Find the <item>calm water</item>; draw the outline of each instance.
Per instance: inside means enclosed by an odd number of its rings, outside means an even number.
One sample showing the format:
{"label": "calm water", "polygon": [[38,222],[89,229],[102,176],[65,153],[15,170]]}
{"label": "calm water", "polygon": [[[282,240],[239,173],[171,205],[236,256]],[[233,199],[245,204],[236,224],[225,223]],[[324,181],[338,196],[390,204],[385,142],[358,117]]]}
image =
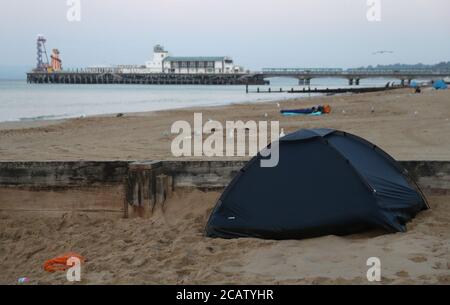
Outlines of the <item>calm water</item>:
{"label": "calm water", "polygon": [[[156,86],[134,85],[48,85],[28,84],[24,81],[0,81],[0,122],[9,121],[56,119],[94,115],[160,110],[196,106],[210,106],[244,102],[259,102],[278,99],[282,99],[306,96],[302,94],[279,93],[275,94],[259,94],[255,93],[245,94],[245,86],[174,86],[160,85]],[[312,81],[311,87],[323,88],[328,87],[347,87],[346,81],[338,79],[318,79]],[[279,79],[271,79],[271,88],[276,89],[282,88],[287,89],[293,87],[297,89],[302,88],[298,86],[295,79]],[[360,85],[364,86],[383,85],[389,80],[366,80]],[[256,90],[256,86],[251,86],[249,90]],[[262,89],[268,89],[261,86]]]}

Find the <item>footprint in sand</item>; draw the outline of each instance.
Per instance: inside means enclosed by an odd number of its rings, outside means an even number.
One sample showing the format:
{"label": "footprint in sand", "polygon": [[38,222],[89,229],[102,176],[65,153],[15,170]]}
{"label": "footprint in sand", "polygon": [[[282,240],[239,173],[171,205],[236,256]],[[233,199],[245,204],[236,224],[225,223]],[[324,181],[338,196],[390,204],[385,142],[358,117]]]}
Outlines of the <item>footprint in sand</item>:
{"label": "footprint in sand", "polygon": [[427,258],[422,256],[416,256],[409,258],[409,260],[415,262],[415,263],[419,263],[426,262],[427,260]]}

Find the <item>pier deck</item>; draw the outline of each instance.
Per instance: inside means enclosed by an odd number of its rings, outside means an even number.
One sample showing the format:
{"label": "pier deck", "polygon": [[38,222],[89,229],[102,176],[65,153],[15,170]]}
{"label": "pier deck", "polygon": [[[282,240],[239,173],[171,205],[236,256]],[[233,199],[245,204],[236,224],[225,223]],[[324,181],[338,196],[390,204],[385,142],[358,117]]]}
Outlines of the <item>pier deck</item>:
{"label": "pier deck", "polygon": [[157,85],[243,85],[247,84],[252,85],[263,85],[267,83],[262,76],[244,73],[214,74],[189,74],[167,73],[132,73],[128,74],[122,73],[99,73],[77,72],[56,72],[52,73],[42,72],[31,72],[27,74],[27,83],[50,84],[134,84]]}

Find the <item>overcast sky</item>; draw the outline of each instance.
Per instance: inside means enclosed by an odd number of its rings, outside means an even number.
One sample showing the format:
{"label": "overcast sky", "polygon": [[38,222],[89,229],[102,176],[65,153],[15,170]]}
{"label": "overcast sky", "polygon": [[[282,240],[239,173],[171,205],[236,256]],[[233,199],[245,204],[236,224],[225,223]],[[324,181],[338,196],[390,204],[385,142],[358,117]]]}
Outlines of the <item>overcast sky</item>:
{"label": "overcast sky", "polygon": [[[37,34],[44,34],[48,40],[47,49],[59,48],[65,67],[113,64],[142,64],[151,57],[153,45],[160,43],[174,55],[228,55],[233,57],[236,63],[252,69],[267,67],[350,67],[381,63],[433,63],[450,60],[450,0],[381,0],[381,22],[369,22],[366,17],[368,8],[366,0],[81,0],[81,22],[68,22],[66,15],[69,8],[66,0],[0,0],[0,66],[35,66],[35,39]],[[392,50],[394,54],[372,55],[377,50]]]}

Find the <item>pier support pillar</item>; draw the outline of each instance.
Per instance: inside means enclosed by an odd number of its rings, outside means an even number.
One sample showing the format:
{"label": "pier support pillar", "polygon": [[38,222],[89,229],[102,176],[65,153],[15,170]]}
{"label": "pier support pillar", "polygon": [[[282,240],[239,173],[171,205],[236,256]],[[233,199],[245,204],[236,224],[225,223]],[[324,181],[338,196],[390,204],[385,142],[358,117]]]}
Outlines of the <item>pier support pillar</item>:
{"label": "pier support pillar", "polygon": [[311,79],[300,78],[299,81],[299,85],[303,85],[301,86],[308,85],[306,86],[310,85],[310,83]]}
{"label": "pier support pillar", "polygon": [[360,79],[355,79],[355,85],[359,86],[360,84]]}
{"label": "pier support pillar", "polygon": [[352,86],[354,82],[354,80],[353,79],[349,79],[349,85]]}

